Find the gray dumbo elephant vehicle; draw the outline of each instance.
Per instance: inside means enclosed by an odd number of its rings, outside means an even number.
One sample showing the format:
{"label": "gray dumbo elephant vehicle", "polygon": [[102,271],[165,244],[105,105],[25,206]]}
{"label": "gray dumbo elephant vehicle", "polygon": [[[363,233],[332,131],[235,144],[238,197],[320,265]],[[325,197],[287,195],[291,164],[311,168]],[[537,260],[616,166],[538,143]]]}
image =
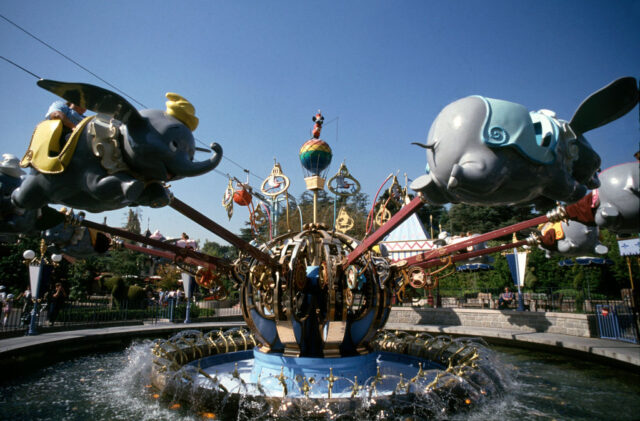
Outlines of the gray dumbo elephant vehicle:
{"label": "gray dumbo elephant vehicle", "polygon": [[[111,238],[106,234],[96,230],[81,226],[65,223],[60,223],[42,232],[42,236],[50,250],[68,255],[78,259],[82,259],[99,254],[105,253],[110,249],[111,243]],[[61,213],[68,215],[72,212],[63,209]],[[84,219],[84,212],[79,212],[79,217]]]}
{"label": "gray dumbo elephant vehicle", "polygon": [[601,185],[594,193],[596,197],[593,201],[596,206],[594,217],[596,223],[599,227],[607,229],[620,235],[637,235],[640,231],[640,162],[636,161],[613,166],[600,173]]}
{"label": "gray dumbo elephant vehicle", "polygon": [[508,205],[557,201],[572,203],[584,196],[588,190],[599,187],[597,172],[600,166],[600,158],[584,137],[584,133],[618,119],[635,107],[638,102],[638,87],[635,77],[625,77],[615,81],[591,95],[583,101],[569,122],[560,119],[550,110],[530,112],[523,106],[515,103],[479,96],[466,97],[447,105],[439,114],[431,126],[426,144],[417,144],[427,149],[427,172],[413,181],[410,188],[421,193],[427,202],[438,205],[451,202],[481,205]]}
{"label": "gray dumbo elephant vehicle", "polygon": [[592,225],[587,225],[575,220],[568,220],[559,222],[549,222],[542,225],[539,229],[541,233],[541,241],[539,247],[543,249],[547,258],[557,255],[572,257],[588,256],[597,254],[603,255],[608,253],[608,248],[600,242],[599,227]]}
{"label": "gray dumbo elephant vehicle", "polygon": [[12,203],[11,198],[14,191],[19,188],[26,176],[25,172],[20,168],[18,158],[11,154],[3,154],[0,163],[0,241],[12,241],[14,234],[37,234],[41,230],[62,222],[64,218],[55,210],[47,206],[41,208],[25,210],[16,208]]}
{"label": "gray dumbo elephant vehicle", "polygon": [[39,80],[38,85],[71,102],[97,113],[97,115],[85,118],[68,138],[61,137],[62,123],[57,120],[47,120],[39,124],[34,133],[28,150],[21,162],[22,167],[32,166],[32,171],[12,194],[12,203],[20,209],[35,209],[53,203],[94,212],[99,212],[137,205],[160,207],[170,203],[170,195],[164,183],[182,178],[202,175],[214,169],[222,158],[222,148],[216,143],[211,144],[212,156],[204,161],[194,162],[195,144],[192,132],[197,126],[198,122],[193,105],[177,94],[167,94],[167,110],[138,110],[120,96],[103,88],[86,84]]}
{"label": "gray dumbo elephant vehicle", "polygon": [[637,161],[616,165],[605,170],[600,173],[601,186],[591,192],[574,204],[566,208],[570,221],[575,220],[592,227],[604,228],[621,236],[637,235],[640,230],[640,162]]}

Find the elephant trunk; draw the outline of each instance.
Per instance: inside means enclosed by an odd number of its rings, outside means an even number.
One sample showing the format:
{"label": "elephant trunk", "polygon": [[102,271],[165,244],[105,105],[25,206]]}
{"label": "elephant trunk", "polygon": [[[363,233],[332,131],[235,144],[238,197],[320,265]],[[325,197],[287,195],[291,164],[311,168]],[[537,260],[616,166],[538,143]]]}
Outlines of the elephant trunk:
{"label": "elephant trunk", "polygon": [[195,162],[188,161],[174,164],[174,172],[181,177],[190,177],[202,175],[216,168],[221,160],[223,154],[222,147],[216,143],[212,143],[211,148],[214,153],[208,160]]}

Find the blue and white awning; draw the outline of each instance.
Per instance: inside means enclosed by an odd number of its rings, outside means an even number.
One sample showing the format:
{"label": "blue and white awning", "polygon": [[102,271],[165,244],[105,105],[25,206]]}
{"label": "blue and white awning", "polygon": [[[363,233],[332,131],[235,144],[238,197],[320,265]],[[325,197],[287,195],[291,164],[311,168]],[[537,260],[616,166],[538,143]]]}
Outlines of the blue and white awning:
{"label": "blue and white awning", "polygon": [[619,239],[618,244],[621,257],[622,256],[633,256],[640,255],[640,238],[620,240]]}
{"label": "blue and white awning", "polygon": [[459,272],[465,272],[484,271],[493,270],[494,266],[488,264],[482,263],[471,263],[469,264],[468,264],[457,266],[456,270]]}
{"label": "blue and white awning", "polygon": [[570,259],[561,260],[558,263],[559,266],[572,266],[576,264],[583,266],[592,266],[611,265],[614,263],[611,259],[594,257],[579,257],[574,260]]}

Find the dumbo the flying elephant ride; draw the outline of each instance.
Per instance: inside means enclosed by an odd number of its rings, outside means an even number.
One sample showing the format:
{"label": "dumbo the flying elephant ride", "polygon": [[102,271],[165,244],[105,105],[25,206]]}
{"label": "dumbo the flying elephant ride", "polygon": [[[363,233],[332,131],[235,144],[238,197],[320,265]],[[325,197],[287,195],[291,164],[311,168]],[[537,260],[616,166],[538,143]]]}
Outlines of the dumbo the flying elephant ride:
{"label": "dumbo the flying elephant ride", "polygon": [[[237,236],[173,197],[164,183],[179,178],[204,174],[217,166],[223,154],[219,145],[212,144],[213,155],[206,161],[192,162],[196,148],[192,133],[198,122],[192,105],[179,95],[170,94],[166,112],[155,110],[138,111],[119,95],[91,85],[40,80],[39,86],[98,114],[82,121],[68,139],[62,139],[60,122],[46,120],[37,127],[21,165],[33,169],[16,188],[8,183],[12,205],[22,211],[45,209],[48,202],[96,212],[137,205],[170,206],[238,248],[238,258],[232,262],[82,219],[69,218],[73,223],[148,245],[135,250],[173,260],[204,288],[218,275],[228,274],[238,283],[241,313],[251,332],[241,327],[204,335],[192,329],[153,346],[151,383],[167,396],[237,418],[239,411],[256,419],[285,413],[288,419],[296,417],[298,408],[319,408],[312,413],[341,414],[370,419],[390,415],[440,417],[502,393],[508,384],[484,347],[474,340],[383,330],[391,314],[392,297],[401,297],[407,287],[428,289],[427,281],[447,266],[530,243],[528,239],[486,248],[484,243],[547,222],[560,222],[577,215],[587,215],[581,222],[593,226],[606,217],[609,224],[627,228],[626,221],[632,218],[637,172],[622,167],[617,170],[629,175],[623,183],[608,183],[605,175],[599,197],[600,215],[586,194],[588,189],[598,189],[600,158],[582,134],[623,116],[638,103],[638,90],[635,78],[621,78],[591,95],[581,104],[570,122],[558,119],[552,111],[530,112],[519,104],[477,96],[468,97],[447,105],[434,121],[427,139],[427,173],[416,179],[410,187],[420,193],[361,242],[323,224],[314,222],[257,246]],[[465,203],[478,205],[527,204],[539,201],[561,201],[571,204],[532,219],[420,252],[394,264],[371,249],[425,204]],[[564,238],[554,227],[550,245],[563,254],[597,246],[597,231],[571,222],[563,230]],[[75,251],[90,252],[95,243],[88,232],[71,228],[66,231],[50,230],[44,236],[59,247],[76,246]],[[330,150],[312,156],[330,158]],[[320,127],[310,142],[317,145]],[[111,245],[105,234],[103,248]],[[576,206],[585,201],[585,210]],[[411,279],[410,273],[423,274]]]}
{"label": "dumbo the flying elephant ride", "polygon": [[31,166],[33,170],[12,194],[12,203],[20,209],[38,209],[50,203],[60,204],[93,212],[99,212],[137,205],[156,207],[167,206],[172,198],[164,183],[186,177],[202,175],[214,169],[222,158],[222,148],[216,143],[211,144],[213,155],[207,160],[194,162],[195,144],[192,132],[199,125],[193,105],[177,94],[168,93],[167,110],[137,110],[121,96],[102,88],[87,84],[39,80],[38,85],[73,103],[93,111],[98,115],[85,118],[67,139],[61,138],[62,124],[59,120],[45,120],[36,127],[28,149],[21,163],[22,167]]}

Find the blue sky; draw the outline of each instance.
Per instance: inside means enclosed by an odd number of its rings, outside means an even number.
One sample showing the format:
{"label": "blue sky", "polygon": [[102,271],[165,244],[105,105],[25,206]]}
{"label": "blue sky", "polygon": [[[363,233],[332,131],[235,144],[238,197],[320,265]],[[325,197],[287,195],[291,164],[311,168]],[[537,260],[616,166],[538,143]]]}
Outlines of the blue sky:
{"label": "blue sky", "polygon": [[[223,146],[226,157],[260,177],[268,176],[275,157],[292,180],[291,193],[298,197],[304,190],[303,174],[297,157],[300,146],[309,138],[312,116],[320,108],[327,119],[322,138],[332,146],[334,157],[328,174],[334,174],[343,160],[371,198],[389,172],[415,178],[424,172],[425,152],[410,142],[424,141],[431,123],[443,106],[461,97],[478,94],[520,103],[532,110],[547,108],[568,121],[584,97],[620,76],[640,76],[640,1],[318,1],[121,1],[83,2],[5,1],[0,6],[0,13],[151,108],[164,108],[165,92],[178,92],[194,104],[201,122],[194,135],[207,144],[215,140]],[[0,80],[2,85],[0,153],[24,154],[32,131],[55,96],[37,87],[35,78],[0,60]],[[106,85],[0,18],[1,54],[44,78]],[[176,196],[237,233],[249,214],[238,206],[230,223],[220,202],[227,182],[221,174],[211,173],[197,178],[175,181],[171,188]],[[603,159],[603,168],[632,160],[640,137],[637,108],[625,117],[586,136]],[[201,240],[217,238],[173,210],[143,208],[143,225],[175,237],[184,231]],[[89,219],[120,226],[127,209],[98,215],[91,214]],[[243,179],[243,170],[225,158],[217,169]],[[251,176],[251,184],[258,187],[262,180]]]}

